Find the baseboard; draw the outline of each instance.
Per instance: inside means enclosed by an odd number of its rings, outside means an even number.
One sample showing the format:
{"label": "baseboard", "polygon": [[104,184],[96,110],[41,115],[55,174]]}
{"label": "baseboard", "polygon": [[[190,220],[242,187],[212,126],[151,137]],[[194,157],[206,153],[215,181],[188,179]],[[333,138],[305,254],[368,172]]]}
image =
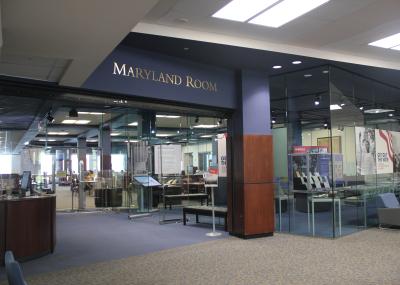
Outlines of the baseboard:
{"label": "baseboard", "polygon": [[247,235],[236,233],[229,233],[230,235],[238,237],[244,239],[250,239],[257,238],[268,237],[273,236],[274,233],[272,232],[268,232],[270,233],[263,233],[259,234]]}

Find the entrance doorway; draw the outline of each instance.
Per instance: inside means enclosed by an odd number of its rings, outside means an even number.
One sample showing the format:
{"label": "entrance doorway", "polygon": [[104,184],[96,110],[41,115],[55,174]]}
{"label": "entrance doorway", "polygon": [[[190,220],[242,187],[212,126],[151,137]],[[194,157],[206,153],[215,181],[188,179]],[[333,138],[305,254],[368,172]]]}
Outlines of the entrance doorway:
{"label": "entrance doorway", "polygon": [[[186,207],[207,206],[211,200],[211,193],[204,176],[214,175],[217,184],[215,204],[226,209],[226,137],[229,114],[224,111],[131,101],[125,99],[68,93],[58,93],[42,92],[33,96],[0,96],[5,107],[21,117],[25,114],[24,121],[19,121],[5,113],[0,114],[0,120],[15,125],[15,128],[6,128],[1,124],[1,131],[7,136],[1,156],[9,156],[11,166],[3,171],[12,174],[20,174],[24,171],[31,171],[33,192],[39,195],[56,194],[57,211],[80,211],[107,210],[124,211],[132,215],[158,212],[160,222],[182,220],[182,210]],[[22,104],[10,104],[16,100]],[[220,219],[220,224],[224,225],[224,219]],[[202,220],[208,222],[208,216]]]}

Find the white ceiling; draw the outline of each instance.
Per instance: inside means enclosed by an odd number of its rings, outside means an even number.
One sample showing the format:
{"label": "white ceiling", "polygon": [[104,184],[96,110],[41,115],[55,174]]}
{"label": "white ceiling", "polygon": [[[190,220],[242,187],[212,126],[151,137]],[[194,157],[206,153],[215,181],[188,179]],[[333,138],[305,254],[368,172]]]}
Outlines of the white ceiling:
{"label": "white ceiling", "polygon": [[392,34],[400,32],[400,0],[333,0],[301,17],[277,29],[214,18],[210,16],[230,0],[165,0],[158,3],[132,31],[195,40],[296,54],[334,60],[396,69],[400,69],[400,51],[387,50],[375,47],[368,46],[368,43]]}
{"label": "white ceiling", "polygon": [[37,0],[33,1],[19,0],[1,0],[1,15],[3,38],[3,44],[0,61],[0,73],[8,75],[60,82],[63,85],[79,87],[101,62],[158,1],[156,0],[137,1],[127,0],[117,0],[113,1],[103,0]]}
{"label": "white ceiling", "polygon": [[130,31],[245,47],[263,50],[268,50],[381,67],[400,69],[400,51],[387,50],[369,46],[368,43],[392,34],[400,32],[400,0],[333,0],[301,17],[277,29],[217,19],[210,16],[230,0],[118,0],[114,1],[100,0],[61,0],[57,1],[47,0],[26,1],[22,0],[0,0],[3,42],[0,58],[0,74],[58,82],[63,85],[79,87],[111,51]]}

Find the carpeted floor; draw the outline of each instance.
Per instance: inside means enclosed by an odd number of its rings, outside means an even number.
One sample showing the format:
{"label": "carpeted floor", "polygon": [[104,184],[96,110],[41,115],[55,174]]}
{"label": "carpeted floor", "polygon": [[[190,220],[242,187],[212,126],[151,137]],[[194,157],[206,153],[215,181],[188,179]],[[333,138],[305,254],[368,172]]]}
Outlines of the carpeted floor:
{"label": "carpeted floor", "polygon": [[97,263],[29,277],[27,281],[30,285],[43,284],[61,284],[65,285],[90,284],[243,284],[350,284],[400,284],[400,230],[387,230],[371,229],[335,240],[305,237],[283,234],[277,234],[273,237],[248,240],[242,240],[233,237],[150,253],[140,256],[134,256],[116,260]]}

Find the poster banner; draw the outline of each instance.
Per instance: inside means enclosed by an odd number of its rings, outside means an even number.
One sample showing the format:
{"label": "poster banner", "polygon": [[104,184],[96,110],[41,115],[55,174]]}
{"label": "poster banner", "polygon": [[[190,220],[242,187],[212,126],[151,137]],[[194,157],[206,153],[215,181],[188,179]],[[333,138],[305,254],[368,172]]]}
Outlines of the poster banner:
{"label": "poster banner", "polygon": [[181,172],[182,149],[181,145],[175,145],[171,144],[169,145],[156,145],[154,148],[154,159],[155,173],[158,174],[168,175],[173,174],[180,174]]}
{"label": "poster banner", "polygon": [[393,173],[393,154],[392,135],[390,131],[375,129],[376,149],[376,168],[377,174]]}
{"label": "poster banner", "polygon": [[375,129],[369,128],[359,127],[355,127],[356,149],[357,175],[369,175],[376,174],[376,162],[375,133]]}
{"label": "poster banner", "polygon": [[328,153],[328,146],[293,146],[292,153],[295,154],[314,153]]}
{"label": "poster banner", "polygon": [[219,134],[217,135],[218,149],[218,171],[219,177],[227,177],[227,166],[226,147],[226,134]]}
{"label": "poster banner", "polygon": [[333,180],[337,182],[343,180],[343,155],[341,154],[332,154],[333,162],[332,164],[333,168]]}
{"label": "poster banner", "polygon": [[400,132],[389,132],[391,133],[392,141],[393,159],[393,172],[396,173],[400,173]]}

